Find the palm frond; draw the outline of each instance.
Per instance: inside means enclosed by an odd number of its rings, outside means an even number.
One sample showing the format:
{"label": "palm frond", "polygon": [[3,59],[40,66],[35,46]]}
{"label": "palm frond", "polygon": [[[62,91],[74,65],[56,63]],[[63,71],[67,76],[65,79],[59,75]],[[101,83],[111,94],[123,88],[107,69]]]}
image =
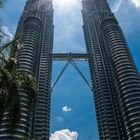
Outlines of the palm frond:
{"label": "palm frond", "polygon": [[5,66],[5,67],[8,71],[12,73],[12,72],[16,72],[17,66],[18,66],[18,62],[16,58],[11,58],[11,57],[5,62],[7,62]]}
{"label": "palm frond", "polygon": [[[33,76],[26,72],[22,71],[17,71],[18,62],[16,58],[16,54],[18,50],[22,47],[23,47],[19,40],[15,39],[13,41],[7,44],[7,45],[0,49],[0,61],[4,63],[4,64],[0,66],[0,108],[0,123],[1,125],[1,120],[4,112],[9,112],[9,131],[11,131],[12,132],[18,125],[20,121],[20,111],[21,107],[20,102],[20,89],[22,88],[26,89],[28,98],[29,100],[28,107],[27,109],[31,111],[33,105],[35,100],[36,94],[36,84],[35,79]],[[7,49],[7,48],[11,49],[11,54],[7,60],[3,51]]]}
{"label": "palm frond", "polygon": [[21,82],[22,80],[22,85],[21,86],[25,89],[27,90],[27,95],[29,100],[28,105],[28,109],[30,112],[32,108],[35,100],[36,94],[36,83],[35,78],[31,75],[27,73],[23,72],[25,73],[21,72],[19,72],[21,73],[17,75],[20,76]]}
{"label": "palm frond", "polygon": [[4,49],[8,48],[11,48],[12,44],[16,41],[14,40],[6,44],[2,47],[0,49],[0,54]]}
{"label": "palm frond", "polygon": [[3,113],[7,110],[6,103],[7,105],[7,101],[9,94],[8,94],[9,80],[9,74],[4,68],[3,70],[0,66],[0,123],[3,115]]}
{"label": "palm frond", "polygon": [[3,6],[3,4],[4,0],[0,0],[0,8],[4,7]]}
{"label": "palm frond", "polygon": [[21,36],[20,35],[18,36],[8,43],[4,45],[4,46],[0,48],[0,53],[4,51],[6,49],[10,49],[11,53],[11,57],[15,57],[17,52],[19,51],[17,50],[20,50],[23,46],[24,48],[24,46],[21,41]]}
{"label": "palm frond", "polygon": [[[12,129],[17,126],[17,125],[19,122],[20,116],[19,118],[20,108],[20,102],[18,88],[19,90],[19,85],[16,80],[15,80],[13,75],[8,71],[6,69],[2,69],[1,67],[0,72],[0,101],[1,101],[0,104],[1,105],[0,110],[0,117],[2,120],[3,113],[8,111],[10,114],[10,118],[11,118],[9,122],[10,126],[10,129]],[[16,121],[15,119],[16,117]]]}
{"label": "palm frond", "polygon": [[0,59],[0,67],[4,67],[7,63],[7,58],[6,60],[5,55],[1,54]]}
{"label": "palm frond", "polygon": [[12,106],[12,107],[9,108],[9,130],[12,131],[17,127],[20,121],[20,101],[17,97],[17,99],[15,99],[15,101]]}

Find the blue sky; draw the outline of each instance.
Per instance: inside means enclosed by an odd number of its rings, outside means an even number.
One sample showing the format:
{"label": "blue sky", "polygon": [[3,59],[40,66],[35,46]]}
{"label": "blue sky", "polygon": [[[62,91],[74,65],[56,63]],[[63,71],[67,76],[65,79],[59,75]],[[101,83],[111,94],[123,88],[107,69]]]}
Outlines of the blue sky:
{"label": "blue sky", "polygon": [[[93,102],[93,97],[92,93],[89,88],[74,69],[71,64],[67,69],[54,89],[52,93],[51,112],[51,133],[55,133],[52,139],[59,136],[61,133],[65,137],[71,137],[71,140],[76,140],[77,134],[78,136],[77,140],[98,140],[96,120],[95,112]],[[54,23],[55,27],[54,42],[54,52],[86,52],[82,27],[81,5],[80,0],[54,0]],[[140,0],[108,0],[123,30],[127,40],[139,72],[140,72],[140,25],[139,27],[140,19]],[[4,7],[0,12],[0,17],[3,19],[2,24],[9,28],[9,30],[13,33],[15,32],[19,18],[22,12],[26,0],[7,0]],[[64,66],[65,62],[53,62],[53,68],[52,81],[54,82],[63,66]],[[86,77],[90,81],[89,71],[87,62],[76,62]]]}

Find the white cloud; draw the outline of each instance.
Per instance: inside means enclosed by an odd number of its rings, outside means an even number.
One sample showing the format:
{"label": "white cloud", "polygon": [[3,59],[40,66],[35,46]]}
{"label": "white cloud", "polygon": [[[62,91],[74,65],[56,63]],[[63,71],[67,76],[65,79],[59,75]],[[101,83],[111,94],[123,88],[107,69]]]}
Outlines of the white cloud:
{"label": "white cloud", "polygon": [[50,140],[77,140],[78,134],[79,133],[72,131],[71,133],[70,130],[66,129],[62,129],[64,130],[60,130],[53,133],[55,134],[51,134]]}
{"label": "white cloud", "polygon": [[140,0],[129,0],[138,8],[140,8]]}
{"label": "white cloud", "polygon": [[67,106],[63,106],[65,107],[62,107],[62,111],[65,112],[70,112],[71,110],[71,108]]}
{"label": "white cloud", "polygon": [[116,0],[115,4],[113,5],[112,10],[114,13],[118,12],[119,9],[123,1],[124,0]]}
{"label": "white cloud", "polygon": [[7,37],[8,40],[12,40],[13,38],[13,36],[10,31],[6,26],[1,26],[0,29],[4,35],[6,37]]}

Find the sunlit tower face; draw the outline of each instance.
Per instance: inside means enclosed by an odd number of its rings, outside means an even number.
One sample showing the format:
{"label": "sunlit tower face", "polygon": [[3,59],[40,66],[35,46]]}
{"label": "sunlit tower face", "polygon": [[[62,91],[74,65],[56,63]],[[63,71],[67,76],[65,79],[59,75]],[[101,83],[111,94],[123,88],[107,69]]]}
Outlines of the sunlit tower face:
{"label": "sunlit tower face", "polygon": [[54,0],[53,2],[55,8],[56,6],[56,8],[66,11],[64,10],[69,11],[71,9],[75,8],[77,5],[77,1],[79,0]]}

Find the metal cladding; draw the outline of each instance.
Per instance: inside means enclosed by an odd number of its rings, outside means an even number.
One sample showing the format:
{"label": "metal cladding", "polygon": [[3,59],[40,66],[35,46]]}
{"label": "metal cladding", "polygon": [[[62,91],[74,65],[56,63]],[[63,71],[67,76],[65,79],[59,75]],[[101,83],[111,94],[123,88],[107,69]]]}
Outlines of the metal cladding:
{"label": "metal cladding", "polygon": [[127,43],[120,27],[116,19],[110,9],[108,4],[106,0],[83,0],[82,5],[83,3],[83,8],[82,12],[84,24],[83,26],[88,55],[89,53],[89,61],[91,76],[93,87],[93,91],[95,103],[97,118],[100,140],[140,140],[140,78],[137,71],[132,57],[128,48]]}
{"label": "metal cladding", "polygon": [[18,70],[21,71],[25,71],[31,74],[36,77],[37,83],[37,89],[36,102],[35,107],[33,107],[34,111],[30,112],[28,109],[28,100],[27,93],[25,92],[29,92],[23,87],[23,89],[20,89],[21,111],[21,121],[18,128],[16,129],[14,133],[8,135],[6,113],[5,114],[3,123],[0,130],[0,139],[14,139],[24,137],[32,138],[33,137],[43,140],[49,139],[50,132],[50,87],[52,66],[51,55],[53,47],[53,14],[52,1],[50,0],[28,0],[25,7],[18,26],[17,30],[16,35],[21,35],[24,46],[18,54],[19,66]]}

